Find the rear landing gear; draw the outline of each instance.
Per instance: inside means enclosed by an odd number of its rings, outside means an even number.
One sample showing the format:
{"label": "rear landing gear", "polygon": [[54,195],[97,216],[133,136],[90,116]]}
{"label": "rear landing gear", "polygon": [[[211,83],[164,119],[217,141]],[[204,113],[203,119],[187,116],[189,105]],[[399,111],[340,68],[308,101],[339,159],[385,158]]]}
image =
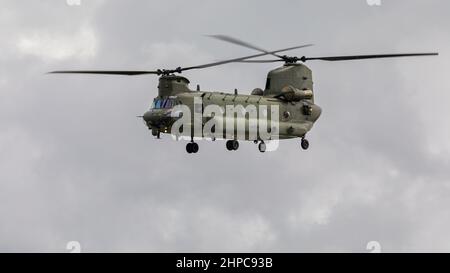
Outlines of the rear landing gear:
{"label": "rear landing gear", "polygon": [[226,147],[228,151],[235,151],[239,149],[239,142],[236,140],[228,140],[226,143]]}
{"label": "rear landing gear", "polygon": [[194,153],[194,154],[198,152],[199,151],[199,147],[197,143],[193,142],[191,142],[186,145],[186,149],[187,153],[191,154]]}
{"label": "rear landing gear", "polygon": [[266,151],[266,144],[263,142],[261,142],[258,146],[258,148],[261,153],[265,153]]}
{"label": "rear landing gear", "polygon": [[309,141],[305,138],[303,137],[301,141],[301,146],[303,150],[308,150],[309,146]]}

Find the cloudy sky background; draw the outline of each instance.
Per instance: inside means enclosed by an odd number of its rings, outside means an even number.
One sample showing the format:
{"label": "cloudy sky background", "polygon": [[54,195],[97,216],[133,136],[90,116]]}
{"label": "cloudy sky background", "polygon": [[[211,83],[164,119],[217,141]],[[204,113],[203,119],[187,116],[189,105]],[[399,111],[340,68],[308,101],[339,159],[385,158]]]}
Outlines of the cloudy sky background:
{"label": "cloudy sky background", "polygon": [[[449,60],[450,2],[434,0],[383,0],[381,7],[371,7],[363,0],[333,1],[236,1],[154,1],[82,0],[81,6],[70,6],[63,0],[30,1],[20,0],[0,0],[0,251],[64,252],[68,241],[80,241],[83,251],[258,251],[273,252],[340,251],[365,252],[368,241],[379,241],[384,251],[450,251],[450,93]],[[309,135],[311,150],[302,151],[298,140],[282,142],[278,152],[261,154],[253,143],[242,143],[239,152],[227,153],[224,142],[200,142],[200,154],[186,155],[184,142],[174,142],[168,135],[156,141],[136,116],[145,112],[156,94],[157,76],[125,77],[70,75],[44,75],[48,71],[59,69],[150,69],[194,65],[225,58],[250,55],[253,51],[206,38],[204,34],[220,34],[241,38],[271,50],[306,43],[315,43],[313,47],[292,52],[300,56],[433,51],[440,51],[439,57],[330,63],[309,62],[314,72],[316,101],[323,109],[323,115]],[[204,90],[232,91],[236,87],[244,94],[264,85],[266,73],[277,65],[231,64],[206,70],[185,72],[193,89],[198,82]]]}

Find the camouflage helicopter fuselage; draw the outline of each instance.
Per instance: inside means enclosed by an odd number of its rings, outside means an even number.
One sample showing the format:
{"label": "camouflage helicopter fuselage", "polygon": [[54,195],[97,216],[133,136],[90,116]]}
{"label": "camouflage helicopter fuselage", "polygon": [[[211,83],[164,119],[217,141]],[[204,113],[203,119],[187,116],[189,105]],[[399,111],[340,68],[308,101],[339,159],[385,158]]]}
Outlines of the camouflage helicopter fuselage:
{"label": "camouflage helicopter fuselage", "polygon": [[[307,149],[309,145],[304,137],[321,115],[321,108],[314,103],[313,83],[311,70],[303,64],[296,63],[292,64],[286,64],[269,72],[267,78],[265,90],[255,89],[248,95],[233,93],[193,90],[189,88],[189,80],[184,77],[173,75],[166,75],[159,77],[158,96],[154,100],[152,108],[144,114],[144,120],[154,135],[159,137],[160,133],[171,133],[172,126],[177,119],[171,114],[175,105],[186,105],[192,113],[201,112],[210,105],[216,105],[223,108],[227,106],[241,106],[245,108],[249,106],[255,106],[259,108],[263,106],[269,109],[273,106],[278,106],[278,126],[277,139],[302,138],[302,148]],[[225,132],[226,128],[225,121],[222,127],[224,132],[215,132],[216,138],[230,139],[226,146],[231,150],[232,144],[238,140],[257,141],[264,142],[260,134],[253,135],[249,133],[249,116],[241,117],[235,116],[233,123],[236,128],[239,118],[244,119],[246,133],[240,136],[234,129],[232,134]],[[193,137],[206,137],[202,131],[195,133],[194,127],[190,130],[193,143]],[[203,126],[212,117],[203,117],[202,124]],[[269,122],[275,118],[268,114],[266,118]],[[193,102],[200,100],[202,103],[200,107]],[[193,118],[190,126],[194,126]],[[258,119],[263,118],[258,115]]]}

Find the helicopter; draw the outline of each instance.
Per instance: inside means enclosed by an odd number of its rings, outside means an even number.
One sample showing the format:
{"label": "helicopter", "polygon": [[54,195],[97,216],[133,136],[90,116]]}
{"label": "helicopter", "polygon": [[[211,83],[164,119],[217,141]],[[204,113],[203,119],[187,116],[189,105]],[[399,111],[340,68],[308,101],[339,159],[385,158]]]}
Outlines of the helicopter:
{"label": "helicopter", "polygon": [[[426,56],[435,56],[439,53],[413,53],[358,55],[315,57],[280,55],[281,52],[313,46],[306,44],[270,51],[230,36],[222,35],[210,35],[209,37],[258,51],[258,54],[224,60],[195,66],[179,67],[172,69],[160,69],[148,71],[77,70],[63,70],[48,72],[54,74],[80,74],[136,76],[141,75],[159,75],[158,94],[154,99],[150,109],[140,116],[154,137],[159,139],[162,134],[170,134],[179,140],[180,136],[185,136],[189,141],[186,146],[187,153],[192,154],[199,152],[199,145],[195,142],[195,138],[225,139],[227,151],[237,151],[239,147],[239,141],[252,141],[258,145],[258,150],[263,153],[268,150],[266,142],[274,140],[295,139],[300,139],[300,145],[303,150],[307,150],[310,144],[306,136],[321,115],[322,111],[321,107],[314,102],[314,95],[312,71],[305,63],[314,60],[331,62],[368,59]],[[189,86],[190,80],[178,74],[186,71],[209,68],[230,63],[275,63],[282,61],[283,65],[268,72],[264,89],[256,88],[249,94],[239,94],[235,88],[234,93],[211,91],[202,91],[198,84],[196,90],[191,90]],[[235,112],[223,118],[224,109],[229,106],[235,107],[240,106],[245,109],[251,108],[256,115],[246,113],[239,115]],[[220,111],[211,112],[207,109],[215,105]],[[273,59],[256,59],[254,58],[271,55]],[[278,110],[268,113],[267,108]],[[180,127],[180,120],[184,121]]]}

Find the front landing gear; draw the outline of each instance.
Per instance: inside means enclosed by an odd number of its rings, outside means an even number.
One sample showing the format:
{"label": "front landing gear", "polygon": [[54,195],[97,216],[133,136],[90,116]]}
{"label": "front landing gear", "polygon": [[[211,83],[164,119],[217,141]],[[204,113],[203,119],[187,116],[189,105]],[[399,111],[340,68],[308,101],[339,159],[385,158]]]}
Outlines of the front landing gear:
{"label": "front landing gear", "polygon": [[307,139],[303,137],[301,141],[301,146],[303,150],[308,150],[309,146],[310,145],[308,140]]}
{"label": "front landing gear", "polygon": [[153,128],[151,129],[152,131],[152,135],[156,137],[158,139],[162,138],[161,137],[160,135],[161,133],[157,128]]}
{"label": "front landing gear", "polygon": [[228,151],[235,151],[239,149],[239,142],[236,140],[228,140],[226,143],[226,147]]}
{"label": "front landing gear", "polygon": [[199,147],[197,143],[193,142],[191,142],[186,145],[186,149],[187,153],[191,154],[194,153],[194,154],[198,152],[199,151]]}

